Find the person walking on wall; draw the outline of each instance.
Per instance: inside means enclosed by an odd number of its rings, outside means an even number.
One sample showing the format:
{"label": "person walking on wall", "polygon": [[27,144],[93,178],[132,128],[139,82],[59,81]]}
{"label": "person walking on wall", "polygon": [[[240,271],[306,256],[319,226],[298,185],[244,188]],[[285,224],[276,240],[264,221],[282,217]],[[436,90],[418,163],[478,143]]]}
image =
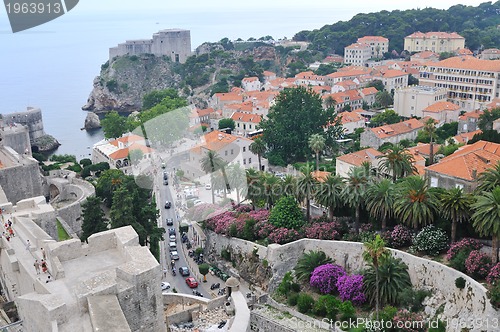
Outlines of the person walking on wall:
{"label": "person walking on wall", "polygon": [[37,259],[36,259],[34,263],[34,266],[37,274],[40,274],[40,264]]}
{"label": "person walking on wall", "polygon": [[46,254],[44,248],[41,248],[41,251],[43,260],[46,260]]}
{"label": "person walking on wall", "polygon": [[31,246],[30,240],[28,239],[26,243],[26,250],[29,251]]}

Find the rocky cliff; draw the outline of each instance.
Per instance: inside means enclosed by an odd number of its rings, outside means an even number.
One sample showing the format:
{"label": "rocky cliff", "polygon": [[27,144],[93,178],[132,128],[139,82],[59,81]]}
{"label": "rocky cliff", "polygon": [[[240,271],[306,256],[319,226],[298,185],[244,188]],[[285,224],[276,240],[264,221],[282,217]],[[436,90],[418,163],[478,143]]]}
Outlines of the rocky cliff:
{"label": "rocky cliff", "polygon": [[198,47],[193,56],[184,64],[172,63],[167,57],[158,57],[148,54],[137,56],[126,56],[118,57],[102,65],[100,75],[94,79],[92,90],[86,104],[82,109],[100,113],[112,110],[123,112],[132,112],[141,109],[142,97],[151,91],[169,88],[176,88],[194,104],[200,107],[205,107],[207,98],[215,92],[224,92],[231,86],[240,84],[242,78],[246,76],[260,76],[263,70],[281,71],[280,63],[284,63],[280,58],[274,47],[263,45],[237,50],[231,45],[224,47],[219,43],[206,43]]}

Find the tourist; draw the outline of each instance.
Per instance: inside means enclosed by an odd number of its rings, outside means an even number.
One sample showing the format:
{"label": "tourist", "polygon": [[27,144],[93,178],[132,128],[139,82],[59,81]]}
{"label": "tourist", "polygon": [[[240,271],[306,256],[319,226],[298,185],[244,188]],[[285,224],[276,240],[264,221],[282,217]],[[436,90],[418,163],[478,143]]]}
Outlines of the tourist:
{"label": "tourist", "polygon": [[8,221],[8,226],[11,227],[12,227],[12,223],[10,219]]}
{"label": "tourist", "polygon": [[26,243],[26,250],[28,250],[29,252],[31,244],[30,243],[29,238]]}
{"label": "tourist", "polygon": [[37,259],[36,259],[34,263],[34,266],[37,274],[40,274],[40,264]]}
{"label": "tourist", "polygon": [[47,259],[46,258],[46,254],[44,248],[41,248],[41,251],[43,260]]}
{"label": "tourist", "polygon": [[47,265],[44,259],[42,259],[41,264],[42,272],[45,273],[47,272]]}
{"label": "tourist", "polygon": [[46,283],[48,283],[52,281],[50,274],[47,278]]}
{"label": "tourist", "polygon": [[9,234],[11,237],[15,237],[14,232],[12,228],[13,227],[10,227],[8,228]]}

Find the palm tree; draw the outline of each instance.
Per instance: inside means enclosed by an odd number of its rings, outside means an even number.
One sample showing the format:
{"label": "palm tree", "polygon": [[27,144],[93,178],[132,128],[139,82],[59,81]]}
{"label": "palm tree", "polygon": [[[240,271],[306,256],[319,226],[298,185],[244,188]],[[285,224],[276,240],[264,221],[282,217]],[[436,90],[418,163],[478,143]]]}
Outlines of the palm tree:
{"label": "palm tree", "polygon": [[313,272],[316,267],[330,263],[333,263],[333,260],[329,257],[322,251],[309,251],[308,253],[304,253],[299,259],[295,268],[295,275],[297,280],[304,281],[309,281],[311,273]]}
{"label": "palm tree", "polygon": [[[226,172],[225,173],[226,162],[215,152],[211,150],[208,150],[204,157],[200,160],[201,168],[205,173],[210,174],[214,173],[218,171],[221,171],[224,180],[225,186],[224,192],[230,191],[230,187]],[[214,187],[212,184],[212,203],[214,203]],[[212,176],[211,179],[212,181]]]}
{"label": "palm tree", "polygon": [[393,212],[394,204],[396,197],[396,191],[394,183],[387,179],[382,179],[381,181],[375,183],[367,189],[366,196],[366,205],[369,212],[372,217],[379,219],[382,223],[382,231],[385,231],[387,222],[387,220],[393,216]]}
{"label": "palm tree", "polygon": [[385,90],[378,92],[375,97],[376,102],[385,108],[388,106],[393,104],[393,98],[390,92],[389,92]]}
{"label": "palm tree", "polygon": [[363,206],[365,201],[366,191],[371,181],[370,176],[365,167],[356,167],[351,169],[346,180],[346,184],[343,189],[342,193],[342,197],[351,208],[355,209],[355,229],[357,233],[359,233],[360,219],[360,211]]}
{"label": "palm tree", "polygon": [[403,182],[399,184],[398,193],[398,198],[394,204],[394,213],[396,217],[412,226],[416,229],[421,225],[429,224],[433,222],[436,211],[437,213],[439,201],[434,190],[431,188],[429,189],[427,181],[418,176],[411,176],[406,178]]}
{"label": "palm tree", "polygon": [[337,103],[335,99],[330,95],[327,97],[326,97],[324,101],[326,108],[330,108],[334,107]]}
{"label": "palm tree", "polygon": [[434,138],[436,134],[435,120],[433,118],[429,118],[424,124],[423,131],[429,136],[430,140],[429,164],[431,166],[434,162]]}
{"label": "palm tree", "polygon": [[484,172],[479,175],[478,180],[479,184],[476,190],[479,193],[483,191],[492,191],[496,186],[500,186],[500,161],[498,161],[494,167],[486,169]]}
{"label": "palm tree", "polygon": [[471,195],[466,193],[460,188],[452,188],[443,193],[440,198],[440,209],[443,216],[448,219],[452,222],[451,235],[451,241],[454,242],[456,241],[456,237],[457,223],[465,221],[470,217],[470,207],[473,202]]}
{"label": "palm tree", "polygon": [[287,174],[283,179],[281,182],[282,189],[281,191],[283,195],[290,196],[296,196],[297,184],[296,177],[295,177],[291,175]]}
{"label": "palm tree", "polygon": [[480,195],[476,196],[476,202],[471,206],[474,212],[472,216],[473,223],[473,227],[478,231],[481,236],[492,236],[492,259],[493,263],[498,262],[498,242],[500,235],[500,186],[496,186],[491,193],[483,191]]}
{"label": "palm tree", "polygon": [[416,168],[413,164],[414,160],[412,155],[405,148],[398,144],[397,144],[386,150],[384,155],[376,158],[382,159],[379,165],[379,173],[392,174],[393,183],[397,181],[397,179],[411,175],[417,172]]}
{"label": "palm tree", "polygon": [[365,249],[362,255],[364,260],[368,263],[372,265],[375,271],[376,280],[375,287],[376,315],[378,321],[379,309],[379,268],[380,264],[384,262],[390,255],[390,251],[385,247],[385,243],[378,233],[373,241],[365,242],[364,245]]}
{"label": "palm tree", "polygon": [[399,258],[395,258],[392,256],[387,256],[389,257],[380,264],[377,270],[373,266],[364,272],[364,277],[363,281],[365,290],[365,294],[367,294],[371,304],[376,301],[377,297],[372,295],[376,293],[378,287],[379,294],[379,305],[383,307],[387,304],[396,305],[399,301],[399,296],[403,290],[411,288],[412,286],[411,280],[408,271],[408,266]]}
{"label": "palm tree", "polygon": [[266,149],[266,146],[264,142],[261,137],[256,137],[253,142],[250,144],[249,149],[252,153],[257,155],[258,157],[259,167],[259,171],[262,171],[261,157],[265,153]]}
{"label": "palm tree", "polygon": [[305,199],[306,203],[306,217],[308,222],[310,219],[310,201],[314,194],[317,182],[313,174],[313,167],[309,165],[305,165],[307,166],[302,167],[301,172],[302,174],[298,180],[297,185],[298,192],[298,196],[299,200]]}
{"label": "palm tree", "polygon": [[247,185],[242,194],[248,199],[250,200],[252,205],[252,209],[255,210],[255,207],[262,196],[263,189],[262,184],[260,180],[259,172],[252,168],[246,170],[246,177]]}
{"label": "palm tree", "polygon": [[315,195],[315,201],[320,204],[329,209],[329,220],[333,222],[334,210],[342,205],[342,192],[344,184],[344,181],[342,177],[330,174],[326,178],[324,182],[318,184],[317,192],[316,190]]}
{"label": "palm tree", "polygon": [[263,186],[263,192],[267,205],[268,209],[271,209],[274,205],[274,204],[279,198],[279,185],[280,180],[275,174],[261,172],[260,178],[262,182]]}
{"label": "palm tree", "polygon": [[325,138],[320,134],[312,134],[309,138],[308,143],[310,148],[315,152],[316,156],[316,171],[319,171],[319,154],[325,147]]}
{"label": "palm tree", "polygon": [[247,183],[246,182],[246,178],[245,169],[244,169],[237,163],[233,164],[232,164],[228,167],[229,173],[229,181],[231,188],[234,188],[236,192],[237,199],[237,203],[239,206],[240,202],[240,193],[244,190]]}

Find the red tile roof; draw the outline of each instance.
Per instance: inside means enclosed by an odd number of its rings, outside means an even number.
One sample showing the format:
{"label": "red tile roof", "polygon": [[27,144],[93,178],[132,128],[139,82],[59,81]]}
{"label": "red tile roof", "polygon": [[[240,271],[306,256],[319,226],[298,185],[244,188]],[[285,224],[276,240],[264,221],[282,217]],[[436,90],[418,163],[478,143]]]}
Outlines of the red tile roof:
{"label": "red tile roof", "polygon": [[484,112],[480,110],[477,110],[469,112],[462,114],[464,115],[459,116],[459,120],[466,120],[470,118],[473,118],[478,119]]}
{"label": "red tile roof", "polygon": [[120,142],[126,145],[129,144],[140,141],[144,141],[144,137],[139,136],[134,134],[130,134],[109,142],[110,144],[115,146],[118,147]]}
{"label": "red tile roof", "polygon": [[130,151],[137,150],[141,150],[144,154],[151,153],[155,150],[141,144],[135,143],[133,143],[133,144],[126,148],[121,149],[110,154],[109,157],[114,160],[122,159],[124,158],[128,158]]}
{"label": "red tile roof", "polygon": [[248,122],[257,123],[261,123],[259,122],[263,119],[262,118],[261,116],[257,114],[253,114],[238,112],[234,112],[231,117],[234,121]]}
{"label": "red tile roof", "polygon": [[339,114],[340,115],[342,124],[357,122],[363,120],[364,122],[364,117],[358,113],[354,112],[343,112]]}
{"label": "red tile roof", "polygon": [[474,131],[466,133],[461,133],[453,137],[454,140],[459,144],[467,144],[476,134],[480,134],[483,132],[479,129]]}
{"label": "red tile roof", "polygon": [[456,69],[466,69],[475,70],[496,72],[500,72],[500,60],[485,60],[479,59],[469,56],[452,57],[429,65],[431,67],[453,68]]}
{"label": "red tile roof", "polygon": [[368,44],[371,42],[384,42],[388,43],[390,41],[386,38],[381,36],[363,36],[365,37],[358,38],[357,42],[360,43],[364,43]]}
{"label": "red tile roof", "polygon": [[437,113],[445,111],[458,111],[461,107],[457,105],[450,102],[444,101],[440,101],[430,105],[424,109],[422,110],[426,112]]}
{"label": "red tile roof", "polygon": [[380,152],[372,148],[368,148],[363,150],[362,150],[348,154],[347,154],[337,157],[338,160],[345,162],[349,164],[357,166],[361,166],[363,162],[372,160],[379,156],[383,156],[383,153]]}
{"label": "red tile roof", "polygon": [[408,120],[394,124],[381,126],[369,129],[379,138],[385,138],[395,136],[409,132],[414,130],[423,128],[423,123],[413,118]]}
{"label": "red tile roof", "polygon": [[450,33],[444,32],[431,32],[423,33],[419,31],[416,32],[412,34],[411,34],[404,38],[428,38],[449,39],[466,39],[455,32]]}

